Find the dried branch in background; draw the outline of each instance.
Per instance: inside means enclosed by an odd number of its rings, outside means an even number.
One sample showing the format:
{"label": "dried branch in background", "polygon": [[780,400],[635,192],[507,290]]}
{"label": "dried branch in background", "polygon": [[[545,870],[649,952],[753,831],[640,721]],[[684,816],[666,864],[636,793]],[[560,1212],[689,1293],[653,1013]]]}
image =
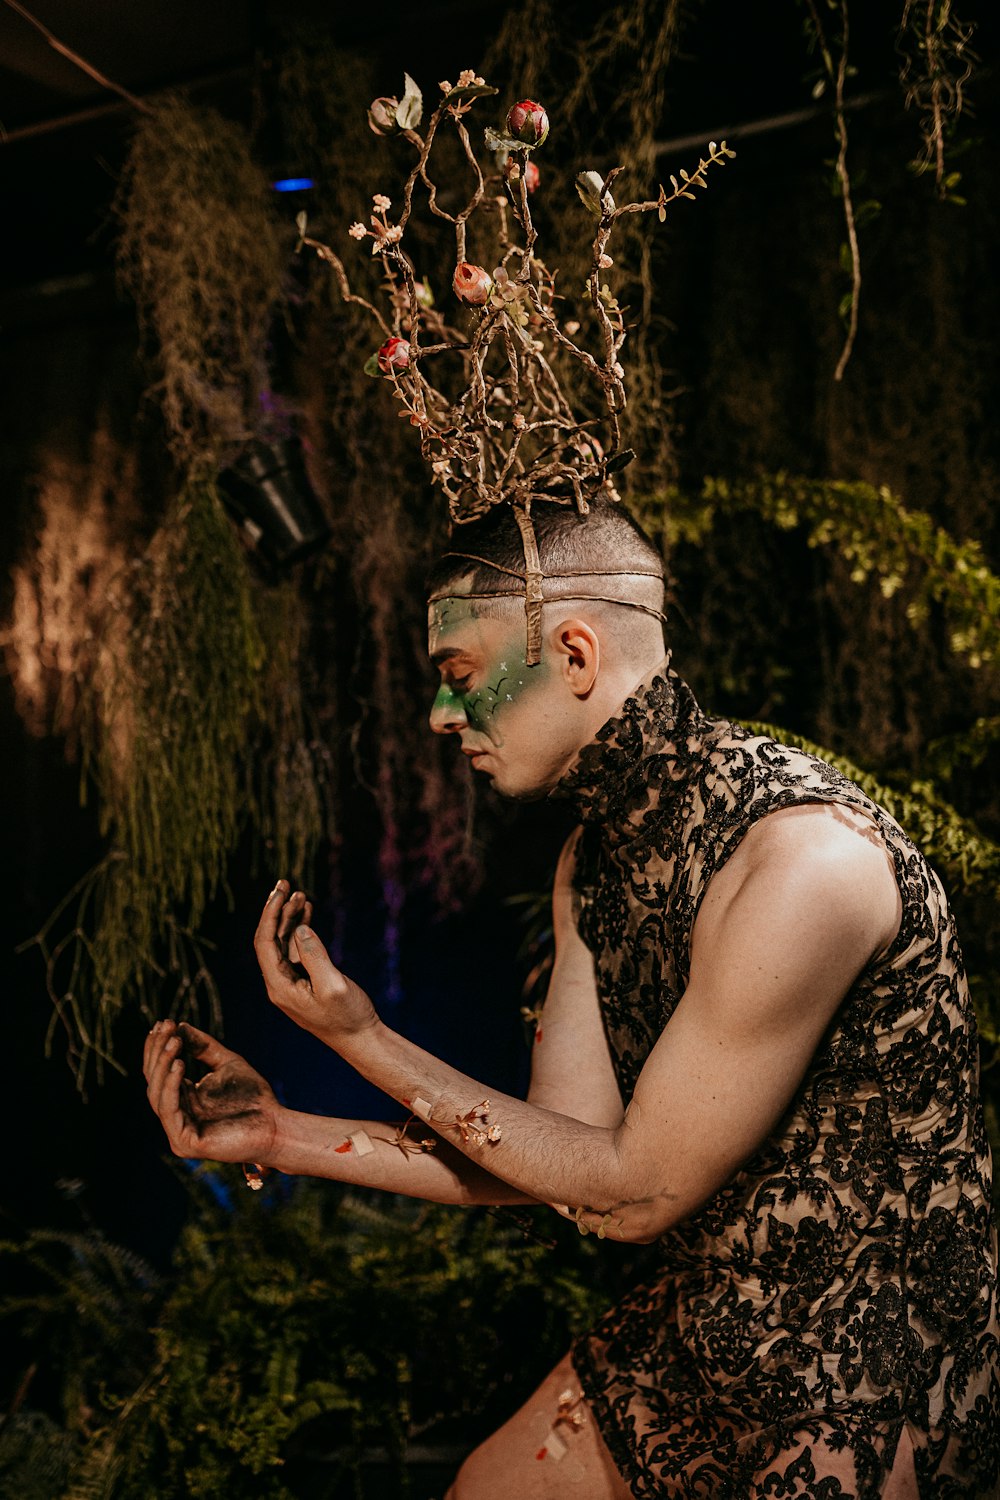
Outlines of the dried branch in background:
{"label": "dried branch in background", "polygon": [[905,0],[896,45],[902,59],[899,78],[904,88],[907,106],[918,110],[923,148],[913,164],[918,172],[933,171],[939,197],[962,203],[957,194],[961,173],[946,170],[946,141],[966,105],[965,88],[977,59],[970,46],[975,27],[956,16],[950,0]]}

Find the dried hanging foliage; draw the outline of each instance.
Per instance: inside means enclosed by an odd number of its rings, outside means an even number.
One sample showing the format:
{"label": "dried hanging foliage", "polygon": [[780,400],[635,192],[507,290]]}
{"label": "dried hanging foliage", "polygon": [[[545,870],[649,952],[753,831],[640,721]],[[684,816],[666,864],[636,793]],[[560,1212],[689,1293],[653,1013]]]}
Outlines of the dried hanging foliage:
{"label": "dried hanging foliage", "polygon": [[265,173],[253,159],[246,131],[214,110],[200,109],[177,97],[165,97],[140,119],[115,203],[120,226],[118,261],[122,285],[134,297],[151,359],[161,374],[153,390],[162,409],[174,458],[182,468],[209,460],[261,431],[261,396],[268,388],[266,342],[283,288],[289,235],[275,214]]}
{"label": "dried hanging foliage", "polygon": [[298,602],[291,590],[269,593],[250,574],[247,558],[211,484],[191,484],[171,507],[143,555],[110,580],[96,654],[99,668],[83,679],[85,699],[76,721],[84,758],[84,777],[93,781],[107,854],[57,908],[35,939],[43,954],[55,1026],[61,1023],[78,1082],[83,1084],[89,1062],[114,1065],[115,1021],[129,999],[151,1020],[164,1008],[179,1016],[206,1015],[219,1025],[218,996],[199,931],[208,902],[225,886],[227,867],[251,817],[267,839],[281,868],[304,868],[314,849],[327,811],[314,745],[306,737],[304,710],[294,673],[300,644],[295,626]]}
{"label": "dried hanging foliage", "polygon": [[38,512],[35,549],[14,566],[11,623],[2,636],[18,711],[29,732],[40,737],[53,732],[67,738],[71,750],[78,741],[84,684],[99,677],[122,650],[126,629],[106,628],[106,600],[143,530],[138,497],[138,455],[115,439],[107,412],[100,411],[84,456],[53,450],[42,454],[30,482]]}
{"label": "dried hanging foliage", "polygon": [[964,201],[958,194],[962,174],[947,167],[946,151],[966,104],[966,88],[978,59],[971,48],[974,27],[958,18],[950,0],[905,0],[896,45],[901,57],[900,80],[904,88],[907,107],[917,110],[922,140],[921,149],[912,165],[918,173],[933,172],[938,197],[960,203]]}
{"label": "dried hanging foliage", "polygon": [[[907,107],[919,108],[923,148],[913,164],[918,172],[933,170],[939,197],[961,203],[957,192],[961,173],[946,171],[945,141],[952,136],[965,104],[965,88],[977,59],[969,46],[974,29],[957,18],[949,0],[905,0],[895,42],[903,62],[899,73]],[[847,81],[855,70],[851,58],[851,0],[799,0],[804,7],[804,28],[808,47],[819,55],[821,68],[812,93],[816,99],[828,93],[832,100],[837,151],[834,169],[836,190],[841,200],[846,239],[840,257],[851,284],[840,300],[839,313],[845,327],[844,342],[833,374],[836,381],[842,380],[856,341],[859,324],[862,266],[859,231],[864,219],[878,213],[881,205],[871,200],[856,208],[848,158]]]}
{"label": "dried hanging foliage", "polygon": [[[181,481],[143,555],[109,547],[98,572],[100,595],[88,605],[76,589],[62,613],[48,612],[46,628],[67,637],[59,663],[63,728],[70,715],[83,750],[84,779],[94,783],[107,855],[61,904],[36,939],[46,959],[48,988],[80,1083],[90,1060],[113,1062],[114,1023],[129,998],[150,1018],[163,1008],[218,1020],[218,999],[198,932],[209,900],[224,886],[228,863],[249,825],[269,849],[269,859],[306,877],[320,840],[331,824],[326,755],[310,725],[303,680],[306,620],[294,587],[269,588],[256,579],[210,479],[215,466],[253,436],[267,435],[272,413],[267,337],[281,306],[290,235],[272,212],[267,183],[238,124],[168,97],[140,121],[117,199],[122,282],[136,296],[141,324],[160,377],[155,385]],[[37,559],[23,571],[53,601],[44,535]],[[103,487],[134,506],[137,486],[131,471]]]}

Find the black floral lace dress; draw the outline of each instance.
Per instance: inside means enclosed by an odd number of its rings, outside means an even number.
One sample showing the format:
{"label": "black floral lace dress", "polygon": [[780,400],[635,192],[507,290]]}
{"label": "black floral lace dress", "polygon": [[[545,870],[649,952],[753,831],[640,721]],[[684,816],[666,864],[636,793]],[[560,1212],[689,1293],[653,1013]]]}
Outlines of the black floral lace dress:
{"label": "black floral lace dress", "polygon": [[904,911],[891,949],[863,971],[840,1006],[784,1119],[753,1157],[697,1214],[662,1237],[660,1272],[629,1295],[574,1347],[574,1364],[605,1441],[635,1496],[721,1500],[761,1496],[867,1500],[883,1494],[895,1459],[915,1465],[921,1500],[995,1494],[1000,1453],[1000,1348],[989,1154],[979,1096],[975,1025],[956,935],[939,880],[894,821],[834,768],[801,752],[702,714],[686,685],[664,665],[599,733],[560,786],[583,816],[575,863],[579,932],[592,953],[608,1042],[624,1102],[687,983],[692,926],[709,882],[759,818],[796,802],[838,802],[862,810],[875,825],[894,863]]}

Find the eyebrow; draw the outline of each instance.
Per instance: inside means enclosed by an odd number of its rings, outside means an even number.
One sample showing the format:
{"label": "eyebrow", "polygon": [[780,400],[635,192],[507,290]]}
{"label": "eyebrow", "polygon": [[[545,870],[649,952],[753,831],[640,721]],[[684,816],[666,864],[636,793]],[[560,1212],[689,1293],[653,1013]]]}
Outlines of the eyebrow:
{"label": "eyebrow", "polygon": [[438,666],[451,659],[467,655],[467,653],[464,649],[455,647],[444,647],[431,654],[430,660],[433,665]]}

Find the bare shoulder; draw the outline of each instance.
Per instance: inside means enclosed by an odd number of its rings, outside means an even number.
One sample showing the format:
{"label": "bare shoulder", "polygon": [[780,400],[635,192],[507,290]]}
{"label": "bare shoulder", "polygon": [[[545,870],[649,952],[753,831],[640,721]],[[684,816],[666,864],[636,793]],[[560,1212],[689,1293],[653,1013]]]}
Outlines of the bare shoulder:
{"label": "bare shoulder", "polygon": [[764,817],[749,830],[731,861],[738,871],[744,866],[744,874],[753,868],[759,871],[790,862],[803,871],[850,870],[859,878],[895,888],[895,878],[892,858],[874,820],[862,810],[846,803],[820,803],[804,802],[777,810]]}
{"label": "bare shoulder", "polygon": [[861,810],[843,803],[801,803],[769,813],[750,829],[726,865],[711,881],[704,902],[705,927],[711,927],[735,903],[752,891],[754,902],[808,903],[817,921],[835,918],[871,935],[873,955],[887,948],[897,933],[901,916],[901,900],[892,859],[874,821]]}

